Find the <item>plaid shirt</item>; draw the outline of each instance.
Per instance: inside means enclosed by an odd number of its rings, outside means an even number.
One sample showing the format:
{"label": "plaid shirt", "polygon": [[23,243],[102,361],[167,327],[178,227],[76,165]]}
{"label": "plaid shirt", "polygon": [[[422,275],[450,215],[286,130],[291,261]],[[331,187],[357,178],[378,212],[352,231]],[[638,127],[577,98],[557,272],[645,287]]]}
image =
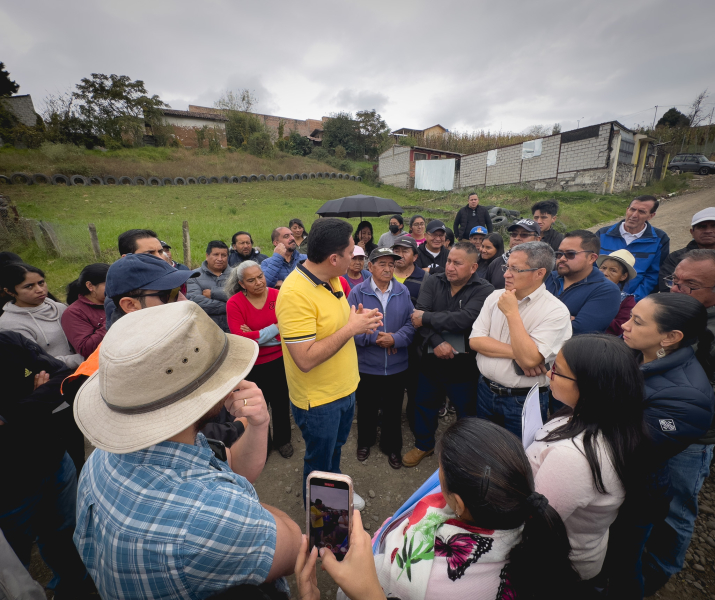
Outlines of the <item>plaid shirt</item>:
{"label": "plaid shirt", "polygon": [[[263,584],[272,565],[276,542],[276,525],[273,516],[261,506],[254,488],[246,479],[232,472],[226,464],[216,459],[202,434],[198,434],[195,446],[166,441],[137,452],[119,455],[95,449],[82,471],[78,487],[77,518],[74,542],[103,599],[203,599],[235,584]],[[287,592],[285,580],[279,580],[277,587]]]}

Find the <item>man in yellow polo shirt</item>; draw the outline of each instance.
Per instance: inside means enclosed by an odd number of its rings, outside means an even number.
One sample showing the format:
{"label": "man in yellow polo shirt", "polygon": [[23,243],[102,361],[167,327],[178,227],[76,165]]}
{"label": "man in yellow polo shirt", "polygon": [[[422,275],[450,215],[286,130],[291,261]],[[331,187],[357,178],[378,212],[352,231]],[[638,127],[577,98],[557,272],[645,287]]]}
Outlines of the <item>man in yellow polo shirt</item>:
{"label": "man in yellow polo shirt", "polygon": [[[315,470],[340,473],[341,450],[351,429],[355,406],[355,393],[359,380],[357,357],[353,336],[374,332],[382,323],[382,314],[376,309],[364,312],[361,305],[356,309],[348,304],[339,278],[346,273],[353,253],[352,225],[339,219],[327,218],[314,222],[308,241],[308,259],[286,277],[277,300],[276,309],[293,416],[306,444],[303,475],[303,497],[305,502],[305,482],[309,473]],[[359,511],[364,505],[364,501],[355,493],[354,504]]]}

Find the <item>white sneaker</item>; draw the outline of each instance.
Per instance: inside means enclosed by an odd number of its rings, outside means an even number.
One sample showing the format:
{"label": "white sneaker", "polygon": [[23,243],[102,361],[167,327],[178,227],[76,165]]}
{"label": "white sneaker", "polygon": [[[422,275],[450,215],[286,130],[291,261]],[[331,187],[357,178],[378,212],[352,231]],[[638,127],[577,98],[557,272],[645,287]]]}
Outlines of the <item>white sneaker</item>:
{"label": "white sneaker", "polygon": [[354,509],[360,511],[364,509],[366,505],[364,499],[355,492],[354,491],[353,497]]}

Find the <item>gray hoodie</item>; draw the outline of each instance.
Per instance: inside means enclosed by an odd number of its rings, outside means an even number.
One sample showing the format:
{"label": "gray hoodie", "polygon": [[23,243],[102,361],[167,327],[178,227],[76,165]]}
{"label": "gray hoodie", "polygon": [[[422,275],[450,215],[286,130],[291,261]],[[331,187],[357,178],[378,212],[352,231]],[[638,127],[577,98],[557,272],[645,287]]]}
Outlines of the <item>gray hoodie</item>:
{"label": "gray hoodie", "polygon": [[62,361],[69,367],[76,368],[85,360],[81,355],[76,353],[69,343],[61,326],[61,316],[67,306],[61,303],[46,298],[40,306],[32,308],[18,307],[13,303],[9,303],[4,306],[4,311],[0,319],[0,331],[12,331],[17,332],[34,341],[48,354]]}

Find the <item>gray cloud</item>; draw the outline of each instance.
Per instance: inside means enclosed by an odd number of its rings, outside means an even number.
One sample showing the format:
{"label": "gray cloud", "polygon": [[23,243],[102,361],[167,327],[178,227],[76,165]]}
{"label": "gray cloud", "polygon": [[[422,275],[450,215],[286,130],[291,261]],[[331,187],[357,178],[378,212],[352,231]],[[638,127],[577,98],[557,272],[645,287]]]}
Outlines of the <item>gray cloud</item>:
{"label": "gray cloud", "polygon": [[32,94],[38,108],[46,93],[70,88],[92,72],[117,73],[144,80],[149,91],[158,94],[178,109],[191,104],[211,105],[225,89],[250,88],[260,99],[257,110],[292,118],[319,118],[334,111],[376,108],[392,127],[425,127],[437,123],[454,130],[486,128],[519,131],[531,125],[561,123],[564,129],[617,118],[627,125],[651,122],[656,103],[660,114],[675,104],[683,111],[696,94],[708,87],[715,93],[715,71],[707,66],[715,55],[715,39],[711,34],[715,5],[711,0],[689,0],[685,11],[663,0],[545,0],[535,3],[404,0],[351,0],[339,3],[317,0],[252,3],[217,0],[199,5],[187,0],[124,0],[119,3],[99,3],[88,0],[7,2],[0,6],[1,24],[0,55],[23,92]]}

